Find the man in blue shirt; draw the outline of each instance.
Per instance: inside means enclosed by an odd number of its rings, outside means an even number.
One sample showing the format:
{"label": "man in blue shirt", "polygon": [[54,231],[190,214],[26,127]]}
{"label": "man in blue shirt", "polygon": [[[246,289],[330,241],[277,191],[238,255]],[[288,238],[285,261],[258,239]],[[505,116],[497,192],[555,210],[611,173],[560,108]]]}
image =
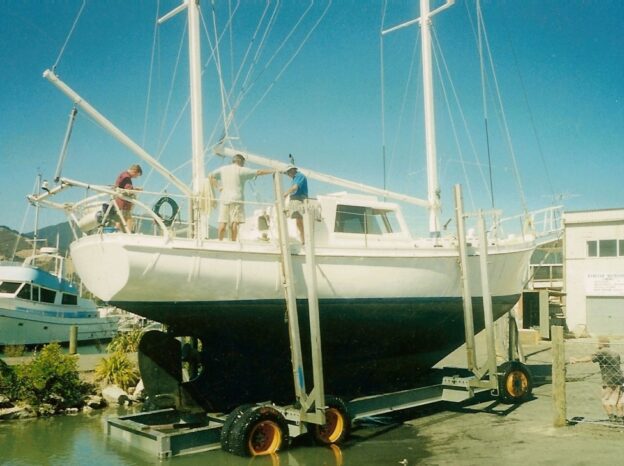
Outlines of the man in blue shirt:
{"label": "man in blue shirt", "polygon": [[308,198],[308,193],[307,178],[301,173],[297,169],[294,165],[288,165],[285,172],[292,179],[293,183],[289,189],[285,192],[284,197],[290,197],[288,208],[290,218],[294,218],[299,232],[302,245],[305,241],[304,235],[303,218],[304,200]]}

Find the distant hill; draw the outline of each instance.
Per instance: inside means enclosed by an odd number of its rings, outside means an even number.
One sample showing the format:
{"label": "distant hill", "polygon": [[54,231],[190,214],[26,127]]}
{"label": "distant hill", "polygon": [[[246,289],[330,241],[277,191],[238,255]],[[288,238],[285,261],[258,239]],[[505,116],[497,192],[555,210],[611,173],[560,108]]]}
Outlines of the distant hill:
{"label": "distant hill", "polygon": [[[39,240],[45,240],[45,243],[40,243],[43,245],[57,247],[57,237],[58,239],[58,248],[62,255],[65,255],[69,248],[70,243],[73,241],[73,237],[71,229],[68,222],[64,222],[54,225],[53,225],[39,229],[37,236]],[[34,232],[24,234],[24,236],[30,239],[34,238]]]}
{"label": "distant hill", "polygon": [[[0,260],[8,260],[13,259],[20,262],[31,253],[33,248],[31,240],[34,236],[33,232],[22,234],[5,226],[0,226]],[[59,250],[62,255],[66,255],[69,245],[72,240],[72,235],[71,230],[67,222],[57,224],[40,229],[37,236],[39,240],[46,240],[39,243],[39,247],[44,246],[57,246],[57,236]]]}
{"label": "distant hill", "polygon": [[[5,226],[0,226],[0,260],[11,260],[16,252],[15,260],[22,261],[24,257],[24,251],[28,251],[32,249],[32,245],[27,240],[24,236],[19,235],[19,233]],[[16,253],[20,252],[20,254]]]}

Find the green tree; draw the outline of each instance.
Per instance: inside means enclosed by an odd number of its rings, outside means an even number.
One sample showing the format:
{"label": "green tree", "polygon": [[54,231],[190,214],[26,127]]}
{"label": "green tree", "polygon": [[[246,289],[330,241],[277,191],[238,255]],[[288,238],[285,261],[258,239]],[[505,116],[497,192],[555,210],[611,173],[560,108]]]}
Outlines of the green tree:
{"label": "green tree", "polygon": [[95,392],[93,385],[80,381],[77,365],[77,357],[63,354],[59,343],[52,343],[44,346],[40,352],[36,353],[32,360],[28,363],[16,366],[15,370],[18,398],[36,407],[45,403],[53,406],[56,411],[71,407],[77,407],[82,406],[84,397]]}

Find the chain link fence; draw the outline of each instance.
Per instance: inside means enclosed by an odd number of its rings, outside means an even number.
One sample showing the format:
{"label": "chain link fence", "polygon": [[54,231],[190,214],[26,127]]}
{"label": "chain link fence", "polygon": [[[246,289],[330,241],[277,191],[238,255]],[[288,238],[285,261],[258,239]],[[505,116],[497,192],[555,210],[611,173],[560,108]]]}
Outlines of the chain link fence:
{"label": "chain link fence", "polygon": [[568,420],[574,422],[594,422],[624,426],[624,377],[621,364],[624,357],[624,337],[568,339],[564,342],[566,367],[565,386],[566,410]]}

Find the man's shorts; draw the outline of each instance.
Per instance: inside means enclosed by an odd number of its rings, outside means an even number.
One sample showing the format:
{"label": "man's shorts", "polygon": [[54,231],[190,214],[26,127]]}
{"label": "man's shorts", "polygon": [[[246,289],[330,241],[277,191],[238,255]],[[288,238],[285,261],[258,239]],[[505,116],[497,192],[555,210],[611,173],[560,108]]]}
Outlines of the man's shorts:
{"label": "man's shorts", "polygon": [[225,204],[220,204],[218,219],[218,223],[245,223],[245,218],[244,209],[242,203],[236,202]]}
{"label": "man's shorts", "polygon": [[120,213],[119,215],[113,206],[113,208],[108,216],[108,220],[115,223],[123,223],[122,218],[126,222],[132,218],[132,209],[120,209]]}
{"label": "man's shorts", "polygon": [[288,214],[289,218],[302,218],[304,211],[304,201],[296,199],[290,199],[288,206]]}

